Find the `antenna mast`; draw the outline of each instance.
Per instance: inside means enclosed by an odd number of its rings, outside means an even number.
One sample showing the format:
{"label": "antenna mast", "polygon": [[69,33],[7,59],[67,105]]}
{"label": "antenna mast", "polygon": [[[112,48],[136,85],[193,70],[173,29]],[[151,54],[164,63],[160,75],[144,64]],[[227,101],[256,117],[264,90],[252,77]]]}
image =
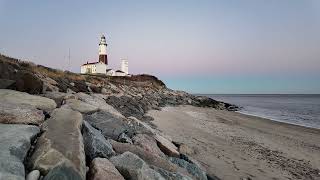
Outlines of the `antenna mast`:
{"label": "antenna mast", "polygon": [[69,47],[68,54],[68,71],[70,71],[70,66],[71,62],[70,57],[70,49]]}

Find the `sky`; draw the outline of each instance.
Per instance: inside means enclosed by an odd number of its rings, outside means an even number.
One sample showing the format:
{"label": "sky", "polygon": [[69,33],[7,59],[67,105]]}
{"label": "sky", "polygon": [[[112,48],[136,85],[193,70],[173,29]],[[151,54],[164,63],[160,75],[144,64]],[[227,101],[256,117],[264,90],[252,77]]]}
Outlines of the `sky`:
{"label": "sky", "polygon": [[[145,73],[155,75],[166,83],[169,88],[186,91],[191,93],[218,94],[264,94],[275,93],[279,94],[292,93],[301,94],[320,93],[320,0],[160,0],[138,0],[134,1],[126,0],[119,1],[115,0],[86,1],[82,0],[57,0],[53,1],[33,0],[0,0],[0,53],[13,57],[24,59],[47,66],[80,73],[80,65],[88,61],[93,62],[98,60],[98,45],[101,34],[105,34],[108,45],[108,55],[110,67],[116,69],[120,69],[120,58],[127,58],[129,62],[129,71],[133,74],[140,74]],[[71,59],[69,64],[68,57],[69,48]]]}

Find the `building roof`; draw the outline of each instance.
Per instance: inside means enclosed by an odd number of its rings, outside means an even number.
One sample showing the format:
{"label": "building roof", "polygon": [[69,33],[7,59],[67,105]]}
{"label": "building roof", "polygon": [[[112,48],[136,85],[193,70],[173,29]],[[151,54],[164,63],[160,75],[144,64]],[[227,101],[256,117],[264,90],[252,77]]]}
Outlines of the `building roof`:
{"label": "building roof", "polygon": [[113,69],[106,69],[106,72],[111,71],[113,71]]}
{"label": "building roof", "polygon": [[93,64],[98,64],[100,62],[90,62],[92,63],[87,62],[87,63],[81,65],[83,66]]}
{"label": "building roof", "polygon": [[115,71],[118,72],[120,72],[125,73],[123,71],[119,70]]}

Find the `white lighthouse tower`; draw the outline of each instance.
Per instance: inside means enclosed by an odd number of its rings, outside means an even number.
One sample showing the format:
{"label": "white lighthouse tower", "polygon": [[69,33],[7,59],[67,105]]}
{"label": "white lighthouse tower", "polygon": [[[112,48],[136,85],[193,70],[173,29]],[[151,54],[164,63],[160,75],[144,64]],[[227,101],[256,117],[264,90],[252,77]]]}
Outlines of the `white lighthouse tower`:
{"label": "white lighthouse tower", "polygon": [[107,51],[107,46],[106,39],[104,35],[102,35],[100,39],[99,48],[99,62],[104,62],[102,63],[108,64]]}

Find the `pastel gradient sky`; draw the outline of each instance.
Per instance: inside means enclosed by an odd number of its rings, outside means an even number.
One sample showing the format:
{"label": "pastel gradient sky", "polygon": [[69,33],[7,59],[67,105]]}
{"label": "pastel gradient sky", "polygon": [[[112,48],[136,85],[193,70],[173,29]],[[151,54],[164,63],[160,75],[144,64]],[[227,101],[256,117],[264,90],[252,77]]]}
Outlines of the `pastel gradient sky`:
{"label": "pastel gradient sky", "polygon": [[98,44],[101,33],[106,35],[108,45],[110,67],[119,69],[120,63],[120,57],[126,57],[129,61],[129,71],[134,74],[146,73],[156,75],[166,83],[170,88],[183,90],[194,93],[320,93],[320,0],[314,0],[175,0],[139,0],[135,1],[125,0],[78,1],[72,0],[65,1],[59,0],[50,1],[36,0],[0,0],[0,53],[19,58],[28,59],[36,63],[64,70],[68,68],[68,49],[71,48],[71,58],[70,71],[80,72],[80,65],[88,61],[96,61],[98,57]]}

